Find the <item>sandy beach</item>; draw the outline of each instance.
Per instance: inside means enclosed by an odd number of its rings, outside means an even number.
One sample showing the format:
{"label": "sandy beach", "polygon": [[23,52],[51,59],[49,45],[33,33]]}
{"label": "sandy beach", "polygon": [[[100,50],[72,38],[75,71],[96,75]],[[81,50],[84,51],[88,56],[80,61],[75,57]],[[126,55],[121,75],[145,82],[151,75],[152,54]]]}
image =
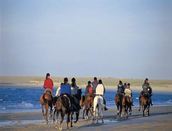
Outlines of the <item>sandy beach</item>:
{"label": "sandy beach", "polygon": [[[3,86],[16,86],[21,87],[19,86],[32,87],[42,87],[45,78],[44,77],[30,76],[0,76],[0,85]],[[131,89],[134,91],[139,91],[141,90],[141,86],[143,83],[144,79],[126,79],[122,78],[104,77],[98,77],[98,79],[102,79],[104,84],[107,89],[111,89],[116,90],[116,86],[117,86],[119,80],[121,80],[124,82],[129,82],[131,85]],[[150,80],[151,87],[153,88],[153,91],[160,92],[172,92],[172,80]],[[93,81],[93,77],[76,77],[77,83],[80,88],[85,88],[88,81],[89,80]],[[56,88],[60,86],[60,82],[61,84],[63,81],[63,77],[52,77],[52,78],[54,82],[54,87]],[[71,79],[70,77],[69,80]]]}
{"label": "sandy beach", "polygon": [[[105,131],[103,130],[110,131],[116,130],[123,131],[127,131],[125,130],[132,131],[144,130],[146,131],[148,130],[153,131],[151,130],[160,131],[171,131],[172,127],[172,106],[152,106],[150,112],[150,116],[148,117],[142,117],[142,113],[138,112],[138,108],[137,107],[133,108],[133,113],[127,120],[121,119],[117,119],[116,114],[115,116],[116,109],[111,109],[105,112],[104,113],[104,118],[105,122],[104,124],[98,123],[100,124],[93,124],[91,120],[84,120],[80,118],[79,122],[76,124],[74,124],[74,127],[69,129],[71,130],[86,131],[90,130]],[[11,113],[0,113],[0,130],[3,131],[31,131],[29,130],[36,131],[45,131],[49,130],[53,131],[58,130],[54,127],[57,126],[51,122],[53,121],[50,121],[50,126],[46,125],[41,113],[41,111],[36,111],[34,112]],[[65,131],[66,129],[66,123],[64,122],[63,126]]]}

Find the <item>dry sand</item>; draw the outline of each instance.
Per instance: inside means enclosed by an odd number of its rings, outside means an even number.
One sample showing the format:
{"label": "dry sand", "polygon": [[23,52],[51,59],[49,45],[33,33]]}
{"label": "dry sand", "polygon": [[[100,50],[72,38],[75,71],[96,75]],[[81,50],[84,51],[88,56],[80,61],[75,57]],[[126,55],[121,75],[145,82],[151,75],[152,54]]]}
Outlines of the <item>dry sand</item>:
{"label": "dry sand", "polygon": [[[117,119],[115,113],[116,110],[110,110],[106,112],[104,112],[105,118],[105,122],[104,124],[98,123],[100,124],[93,124],[91,120],[86,120],[80,119],[78,123],[73,125],[75,126],[69,130],[84,131],[92,130],[99,131],[112,131],[116,130],[121,131],[127,131],[125,130],[132,131],[136,131],[140,130],[149,131],[155,130],[156,131],[171,131],[172,129],[172,106],[158,106],[156,107],[151,107],[150,116],[148,117],[142,117],[142,116],[141,112],[136,111],[139,109],[135,108],[133,110],[133,114],[127,120],[121,119]],[[50,127],[46,125],[44,121],[40,112],[24,112],[20,113],[0,113],[0,130],[3,131],[49,131],[57,131],[54,124],[50,123]],[[11,121],[12,124],[8,124],[8,125],[2,124],[6,121]],[[64,122],[63,126],[65,131],[66,129],[66,123]]]}

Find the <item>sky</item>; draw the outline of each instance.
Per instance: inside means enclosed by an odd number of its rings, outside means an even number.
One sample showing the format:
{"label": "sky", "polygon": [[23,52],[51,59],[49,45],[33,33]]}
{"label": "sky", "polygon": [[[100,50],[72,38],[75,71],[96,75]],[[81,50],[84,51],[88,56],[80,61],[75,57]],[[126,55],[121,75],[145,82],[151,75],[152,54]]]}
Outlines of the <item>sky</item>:
{"label": "sky", "polygon": [[105,77],[128,78],[143,78],[148,77],[151,79],[172,79],[172,0],[47,0],[0,0],[0,76],[43,76],[48,72],[54,76],[98,76]]}

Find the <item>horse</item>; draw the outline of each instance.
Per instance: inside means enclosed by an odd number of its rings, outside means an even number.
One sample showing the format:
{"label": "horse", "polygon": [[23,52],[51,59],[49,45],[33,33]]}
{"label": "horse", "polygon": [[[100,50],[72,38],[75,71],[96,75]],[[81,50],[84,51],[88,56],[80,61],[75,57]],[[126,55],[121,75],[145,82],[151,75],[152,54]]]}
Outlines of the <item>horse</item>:
{"label": "horse", "polygon": [[142,107],[143,115],[144,116],[145,116],[145,112],[147,108],[147,115],[149,116],[150,115],[149,112],[150,106],[150,102],[148,94],[142,94],[140,97],[139,102],[140,106],[139,107],[139,111],[140,111]]}
{"label": "horse", "polygon": [[132,111],[132,105],[131,98],[128,96],[124,96],[122,102],[122,106],[124,107],[122,107],[124,114],[125,118],[128,118],[128,111],[131,116]]}
{"label": "horse", "polygon": [[123,94],[116,94],[114,100],[115,98],[115,102],[117,109],[117,116],[121,117],[122,111],[122,106]]}
{"label": "horse", "polygon": [[84,119],[88,119],[89,117],[89,111],[92,117],[93,115],[93,106],[94,96],[93,95],[89,95],[85,96],[83,95],[81,98],[80,102],[80,106],[83,108],[83,112],[82,117]]}
{"label": "horse", "polygon": [[103,111],[105,106],[103,100],[104,99],[102,95],[97,95],[94,97],[93,112],[93,123],[96,119],[98,124],[98,120],[101,119],[102,121],[102,123],[104,123],[103,116]]}
{"label": "horse", "polygon": [[[71,109],[71,102],[69,96],[68,97],[65,93],[64,95],[59,96],[55,98],[56,100],[54,102],[54,115],[56,114],[58,119],[59,113],[61,116],[60,124],[59,126],[59,130],[62,130],[62,125],[65,115],[67,115],[67,122],[66,120],[67,124],[67,129],[69,129],[69,124],[70,122],[70,127],[72,127],[72,121],[70,121]],[[52,117],[54,118],[54,116]]]}
{"label": "horse", "polygon": [[79,114],[81,107],[80,106],[80,102],[82,93],[81,89],[78,89],[77,92],[77,94],[72,96],[71,99],[72,99],[72,103],[73,109],[71,113],[71,121],[73,121],[73,116],[75,113],[76,117],[76,121],[75,119],[74,123],[78,123],[77,122],[79,118]]}
{"label": "horse", "polygon": [[[48,90],[46,91],[45,92],[42,96],[41,94],[40,101],[40,102],[42,109],[42,113],[45,119],[47,124],[48,124],[48,115],[52,116],[52,103],[53,99],[51,91]],[[50,108],[50,113],[49,111]],[[45,110],[45,114],[44,112]]]}

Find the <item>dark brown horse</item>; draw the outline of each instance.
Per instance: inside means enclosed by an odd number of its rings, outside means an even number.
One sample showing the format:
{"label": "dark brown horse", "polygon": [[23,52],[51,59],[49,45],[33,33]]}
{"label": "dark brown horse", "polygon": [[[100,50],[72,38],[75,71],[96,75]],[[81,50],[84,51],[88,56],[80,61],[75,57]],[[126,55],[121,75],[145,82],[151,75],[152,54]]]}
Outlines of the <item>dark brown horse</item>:
{"label": "dark brown horse", "polygon": [[77,92],[77,94],[71,96],[72,102],[71,103],[73,107],[73,110],[71,112],[71,121],[73,121],[73,116],[75,113],[76,117],[76,121],[75,119],[74,123],[78,123],[77,122],[79,119],[79,114],[81,107],[80,106],[80,102],[82,93],[81,89],[78,89]]}
{"label": "dark brown horse", "polygon": [[56,100],[54,105],[55,111],[54,109],[54,114],[56,114],[58,118],[59,113],[61,117],[59,128],[59,130],[62,130],[62,125],[65,115],[67,115],[67,128],[69,128],[69,123],[71,122],[71,125],[70,125],[72,128],[72,122],[71,120],[70,122],[71,108],[71,102],[69,96],[65,95],[60,95],[62,96],[56,97]]}
{"label": "dark brown horse", "polygon": [[149,113],[150,105],[150,101],[148,95],[149,94],[143,94],[140,96],[139,103],[140,104],[139,111],[140,111],[142,107],[143,115],[144,117],[145,115],[145,111],[147,111],[147,115],[149,116],[150,114]]}
{"label": "dark brown horse", "polygon": [[80,105],[83,109],[83,117],[82,115],[83,119],[88,119],[88,116],[90,115],[88,115],[90,111],[91,116],[93,116],[93,106],[94,96],[92,95],[88,95],[86,96],[82,96],[82,97],[80,101]]}
{"label": "dark brown horse", "polygon": [[125,118],[128,118],[128,112],[131,116],[132,110],[132,102],[130,97],[128,96],[124,96],[122,102],[123,110]]}
{"label": "dark brown horse", "polygon": [[42,113],[45,119],[47,124],[48,124],[48,115],[52,116],[52,104],[53,98],[51,93],[52,92],[47,90],[43,95],[42,94],[40,98],[40,102],[42,109]]}
{"label": "dark brown horse", "polygon": [[115,101],[115,103],[117,107],[117,116],[121,117],[122,111],[122,106],[123,94],[116,94],[114,99]]}

